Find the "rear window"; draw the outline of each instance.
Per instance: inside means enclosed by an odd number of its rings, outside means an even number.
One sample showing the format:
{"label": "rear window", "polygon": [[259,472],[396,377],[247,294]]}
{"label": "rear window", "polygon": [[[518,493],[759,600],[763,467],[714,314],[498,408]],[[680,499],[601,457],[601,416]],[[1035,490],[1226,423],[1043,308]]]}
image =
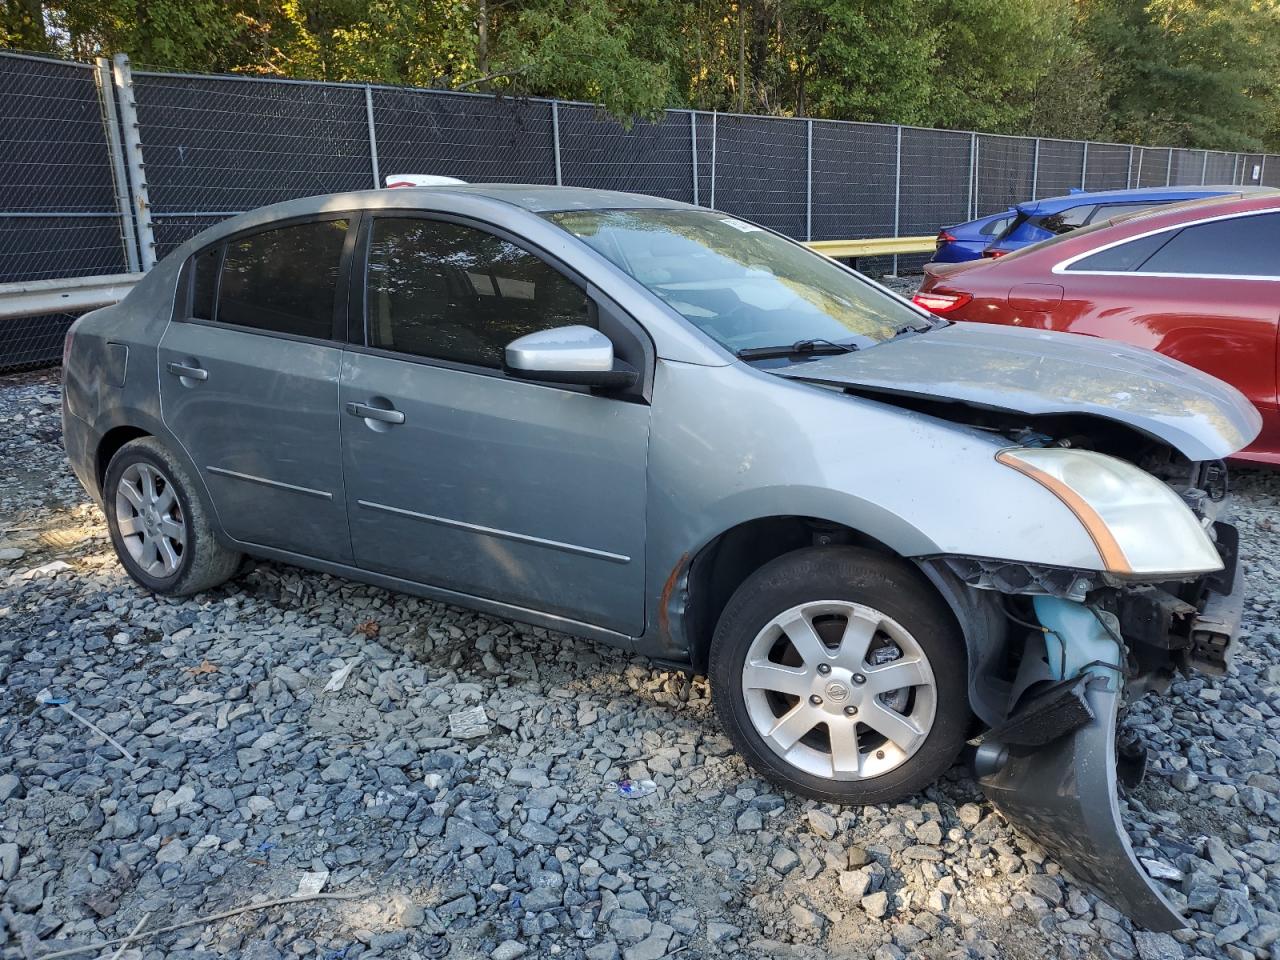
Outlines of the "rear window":
{"label": "rear window", "polygon": [[1030,224],[1054,234],[1062,234],[1078,228],[1086,224],[1093,213],[1097,208],[1096,204],[1088,204],[1049,214],[1037,215],[1030,218]]}
{"label": "rear window", "polygon": [[1086,257],[1070,265],[1067,269],[1071,271],[1094,271],[1125,272],[1134,270],[1148,259],[1153,253],[1170,240],[1173,232],[1166,232],[1119,244]]}
{"label": "rear window", "polygon": [[[216,321],[276,333],[324,339],[331,338],[334,324],[334,305],[341,255],[348,223],[345,219],[291,225],[227,242],[217,294]],[[197,263],[196,290],[200,290],[200,271]]]}
{"label": "rear window", "polygon": [[1009,225],[1014,217],[1010,216],[994,220],[982,226],[979,230],[980,235],[987,236],[994,236],[1002,233]]}
{"label": "rear window", "polygon": [[1142,263],[1138,270],[1145,273],[1169,273],[1280,277],[1280,213],[1232,218],[1190,226],[1177,233]]}
{"label": "rear window", "polygon": [[1170,230],[1116,245],[1076,261],[1068,267],[1069,271],[1095,271],[1198,275],[1280,277],[1280,212],[1237,217]]}
{"label": "rear window", "polygon": [[223,246],[219,245],[196,256],[193,263],[191,317],[198,319],[213,320],[218,276]]}

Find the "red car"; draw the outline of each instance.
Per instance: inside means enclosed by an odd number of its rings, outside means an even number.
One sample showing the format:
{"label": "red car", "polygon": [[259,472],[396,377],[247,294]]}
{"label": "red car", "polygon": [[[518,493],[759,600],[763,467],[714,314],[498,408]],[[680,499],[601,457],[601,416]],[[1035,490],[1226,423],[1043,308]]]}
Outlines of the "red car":
{"label": "red car", "polygon": [[1278,330],[1280,323],[1280,193],[1189,202],[1077,230],[999,258],[956,264],[930,264],[914,303],[948,319],[1014,325],[1110,338],[1149,348],[1207,372],[1235,386],[1253,402],[1263,416],[1264,427],[1254,444],[1236,456],[1241,460],[1280,466],[1280,407],[1277,400]]}

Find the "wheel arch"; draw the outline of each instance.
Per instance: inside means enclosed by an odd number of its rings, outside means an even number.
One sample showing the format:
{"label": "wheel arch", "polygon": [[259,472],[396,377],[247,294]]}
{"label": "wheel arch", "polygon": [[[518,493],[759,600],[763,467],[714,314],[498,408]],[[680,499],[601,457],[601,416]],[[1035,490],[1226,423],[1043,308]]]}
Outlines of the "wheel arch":
{"label": "wheel arch", "polygon": [[134,440],[152,436],[153,434],[135,425],[121,425],[112,428],[102,435],[96,447],[94,473],[99,489],[103,490],[107,468],[111,460],[124,445]]}
{"label": "wheel arch", "polygon": [[[733,593],[753,572],[776,558],[807,547],[830,545],[859,546],[915,566],[890,545],[870,534],[848,524],[818,516],[789,514],[754,517],[721,531],[684,559],[663,591],[664,609],[675,608],[691,665],[697,673],[706,673],[712,637],[721,614]],[[920,579],[941,595],[929,578],[921,574]]]}
{"label": "wheel arch", "polygon": [[130,406],[116,410],[110,419],[98,425],[103,431],[93,448],[94,456],[93,469],[100,500],[106,501],[103,486],[107,469],[112,457],[126,444],[138,438],[154,437],[179,461],[192,479],[196,495],[200,498],[202,507],[214,518],[214,527],[218,540],[228,546],[236,546],[224,533],[216,507],[210,495],[202,472],[191,458],[183,444],[176,439],[160,421],[145,411]]}

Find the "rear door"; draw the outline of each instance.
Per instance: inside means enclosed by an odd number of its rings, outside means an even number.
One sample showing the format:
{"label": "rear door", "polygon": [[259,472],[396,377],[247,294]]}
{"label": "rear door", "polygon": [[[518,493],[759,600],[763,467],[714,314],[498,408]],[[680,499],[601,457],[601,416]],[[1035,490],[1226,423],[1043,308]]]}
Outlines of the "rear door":
{"label": "rear door", "polygon": [[[369,570],[570,619],[633,636],[643,630],[646,467],[650,408],[642,396],[602,395],[581,387],[535,383],[506,376],[500,367],[504,345],[524,333],[573,324],[599,325],[602,313],[583,283],[529,248],[479,225],[408,216],[370,217],[366,295],[368,346],[351,346],[342,371],[342,453],[355,560]],[[644,358],[623,357],[643,367]]]}
{"label": "rear door", "polygon": [[230,239],[195,255],[186,267],[175,320],[168,325],[159,347],[159,371],[163,420],[200,470],[223,530],[239,541],[337,562],[352,560],[339,452],[338,383],[343,349],[334,332],[345,327],[345,291],[340,283],[344,258],[350,258],[355,236],[348,217],[335,216],[287,224]]}

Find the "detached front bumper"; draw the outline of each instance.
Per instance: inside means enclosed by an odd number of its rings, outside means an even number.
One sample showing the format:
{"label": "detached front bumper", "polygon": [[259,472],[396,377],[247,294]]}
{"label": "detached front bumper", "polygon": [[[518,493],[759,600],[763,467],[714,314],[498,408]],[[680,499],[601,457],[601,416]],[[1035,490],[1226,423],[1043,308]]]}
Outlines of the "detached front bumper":
{"label": "detached front bumper", "polygon": [[[1039,576],[1032,606],[1043,633],[1028,631],[1015,674],[998,681],[1010,706],[982,739],[975,756],[975,774],[985,794],[1008,821],[1044,845],[1074,877],[1147,929],[1164,932],[1186,926],[1184,919],[1138,862],[1121,820],[1117,785],[1136,786],[1146,763],[1143,748],[1132,742],[1118,744],[1118,727],[1124,700],[1165,686],[1176,670],[1225,674],[1237,643],[1244,603],[1243,574],[1236,558],[1237,537],[1234,528],[1220,522],[1215,530],[1225,569],[1191,584],[1146,586],[1113,593],[1109,613],[1091,592],[1089,601],[1045,595],[1053,577]],[[992,570],[983,568],[982,592],[991,595]],[[973,576],[963,576],[971,587],[978,585]],[[966,567],[953,565],[952,570],[963,575]]]}

